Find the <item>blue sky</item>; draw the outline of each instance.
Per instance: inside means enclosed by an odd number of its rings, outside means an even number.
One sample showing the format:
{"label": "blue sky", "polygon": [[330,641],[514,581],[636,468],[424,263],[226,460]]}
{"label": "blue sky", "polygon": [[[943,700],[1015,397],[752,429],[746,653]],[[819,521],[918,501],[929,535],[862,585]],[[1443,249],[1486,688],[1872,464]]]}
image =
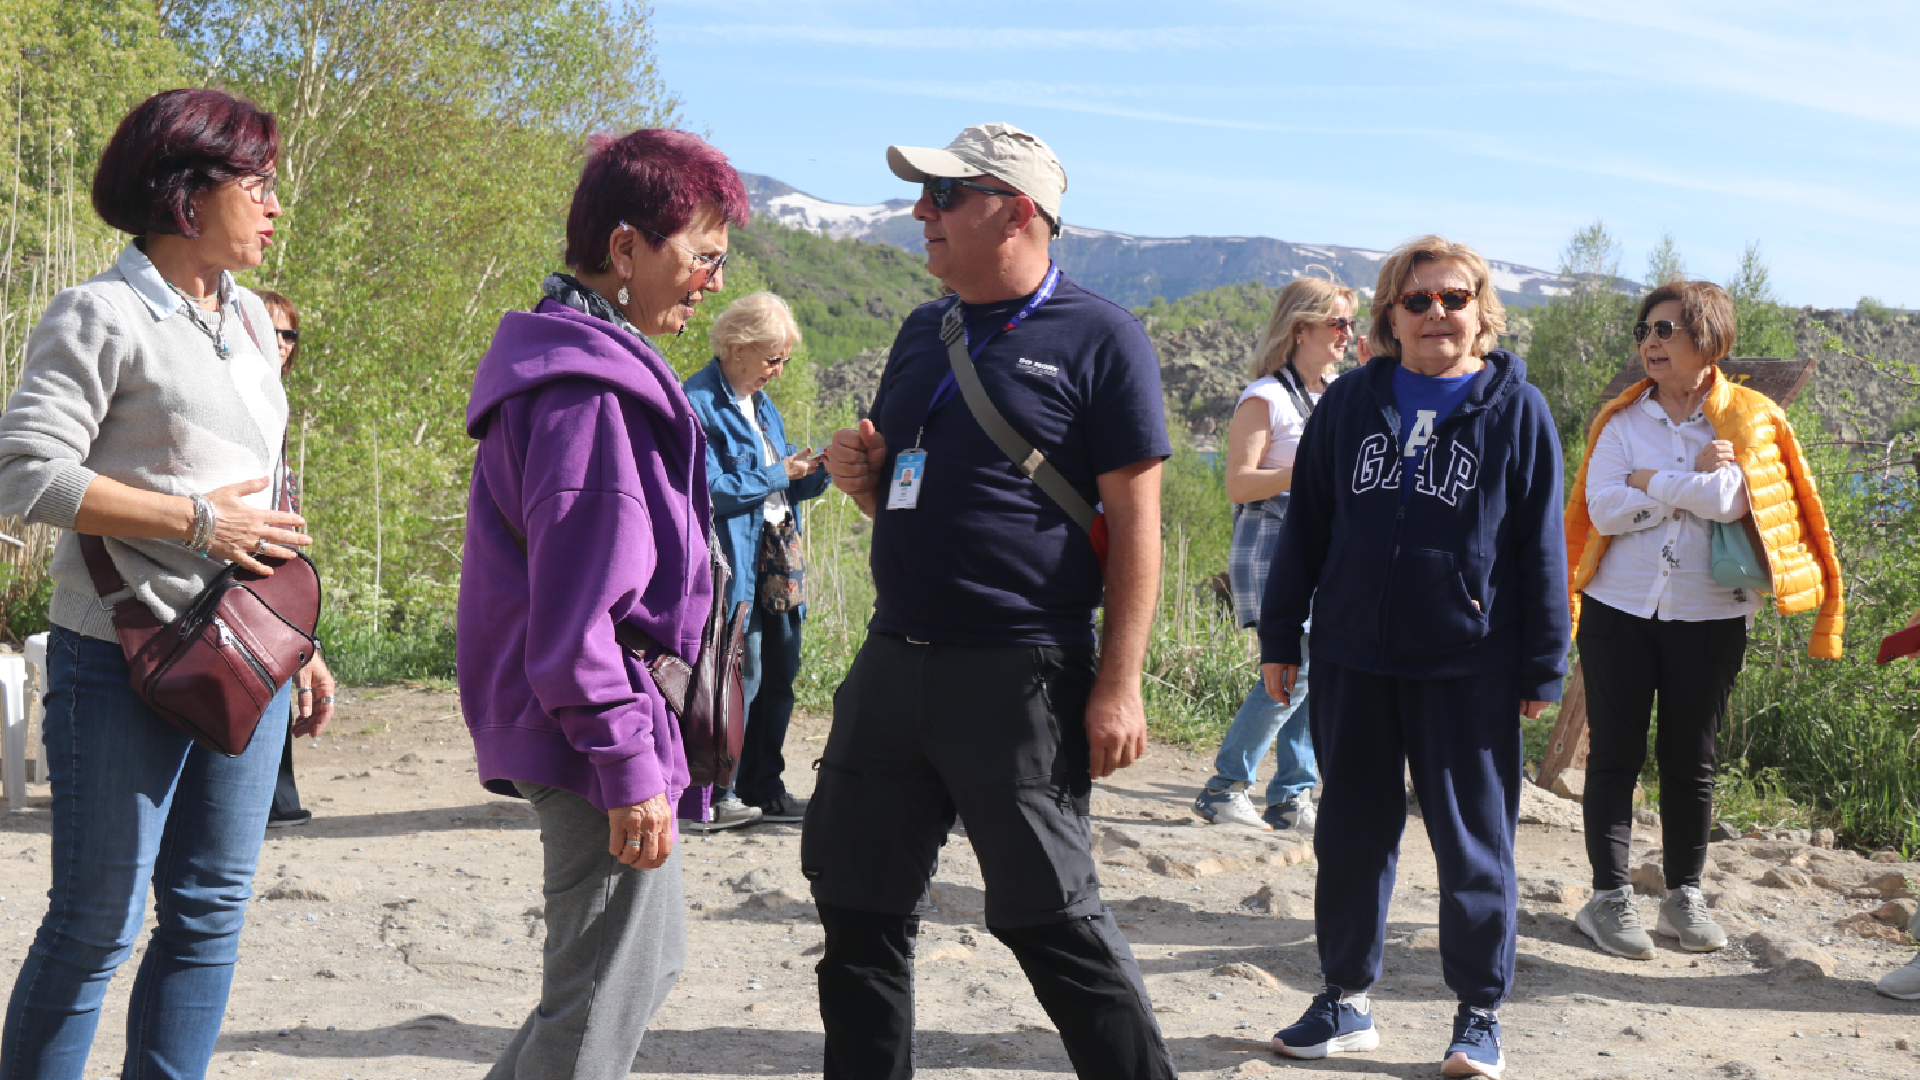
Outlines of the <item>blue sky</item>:
{"label": "blue sky", "polygon": [[886,144],[943,145],[967,123],[1009,121],[1047,139],[1070,174],[1062,212],[1071,223],[1144,235],[1240,234],[1380,248],[1429,230],[1469,242],[1489,256],[1552,269],[1573,230],[1598,218],[1623,242],[1621,273],[1642,278],[1648,250],[1670,231],[1693,275],[1728,280],[1748,243],[1758,241],[1782,301],[1848,307],[1861,296],[1920,307],[1920,3],[1654,3],[1620,0],[1328,4],[1283,2],[1140,3],[1078,0],[910,5],[849,0],[653,0],[660,67],[693,130],[705,130],[742,170],[772,175],[825,200],[867,203],[914,193],[885,170]]}

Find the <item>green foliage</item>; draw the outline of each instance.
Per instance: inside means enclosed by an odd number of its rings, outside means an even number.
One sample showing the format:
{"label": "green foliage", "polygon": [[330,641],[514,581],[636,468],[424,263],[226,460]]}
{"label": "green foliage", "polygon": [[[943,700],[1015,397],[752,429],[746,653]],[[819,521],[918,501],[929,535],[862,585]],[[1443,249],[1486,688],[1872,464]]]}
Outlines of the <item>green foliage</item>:
{"label": "green foliage", "polygon": [[1569,293],[1554,298],[1530,316],[1531,340],[1527,357],[1529,381],[1541,390],[1554,416],[1571,477],[1585,448],[1586,425],[1600,403],[1600,393],[1624,363],[1635,357],[1630,328],[1635,300],[1617,291],[1613,284],[1619,269],[1620,245],[1598,220],[1574,234],[1562,255],[1559,272],[1573,281]]}
{"label": "green foliage", "polygon": [[1664,232],[1659,244],[1649,253],[1647,274],[1645,278],[1646,288],[1651,289],[1670,281],[1683,280],[1686,275],[1685,262],[1678,252],[1672,232]]}
{"label": "green foliage", "polygon": [[357,619],[329,615],[322,620],[318,633],[330,668],[342,685],[365,686],[404,681],[450,682],[455,676],[455,629],[449,613],[442,613],[396,627],[371,627]]}
{"label": "green foliage", "polygon": [[733,233],[733,248],[754,265],[770,289],[787,299],[801,325],[809,354],[822,366],[834,364],[862,350],[890,345],[902,321],[914,308],[940,295],[940,284],[924,270],[924,256],[887,246],[854,240],[836,240],[762,218]]}
{"label": "green foliage", "polygon": [[1895,314],[1893,310],[1872,296],[1862,296],[1857,302],[1855,309],[1856,315],[1874,322],[1890,322]]}
{"label": "green foliage", "polygon": [[1223,286],[1186,296],[1171,302],[1156,296],[1147,305],[1133,309],[1133,313],[1147,323],[1153,334],[1172,332],[1211,321],[1221,321],[1236,331],[1258,334],[1266,325],[1272,313],[1277,291],[1257,281]]}
{"label": "green foliage", "polygon": [[[1908,659],[1882,667],[1874,662],[1879,640],[1900,628],[1920,603],[1920,484],[1907,464],[1915,445],[1911,438],[1880,462],[1852,457],[1839,445],[1814,443],[1808,452],[1842,563],[1847,599],[1846,656],[1840,661],[1813,660],[1805,653],[1812,612],[1785,618],[1768,611],[1758,618],[1722,738],[1722,760],[1729,775],[1759,794],[1752,796],[1772,814],[1782,795],[1804,808],[1816,823],[1834,826],[1852,844],[1920,849],[1920,665]],[[1796,431],[1810,435],[1820,430],[1809,408],[1797,403],[1789,412]]]}
{"label": "green foliage", "polygon": [[1744,250],[1739,271],[1725,288],[1735,308],[1739,336],[1733,353],[1741,356],[1791,358],[1798,354],[1791,313],[1779,303],[1771,287],[1769,270],[1761,255],[1758,243],[1752,243]]}

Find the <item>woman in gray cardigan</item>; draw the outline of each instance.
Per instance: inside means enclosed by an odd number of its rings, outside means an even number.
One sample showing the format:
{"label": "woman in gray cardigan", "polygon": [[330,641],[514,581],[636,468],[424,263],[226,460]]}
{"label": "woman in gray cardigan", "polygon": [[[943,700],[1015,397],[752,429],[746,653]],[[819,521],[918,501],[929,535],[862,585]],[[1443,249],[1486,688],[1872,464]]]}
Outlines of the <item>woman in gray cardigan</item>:
{"label": "woman in gray cardigan", "polygon": [[12,990],[0,1045],[0,1075],[13,1080],[78,1080],[83,1072],[108,981],[133,948],[153,886],[157,922],[132,989],[123,1075],[203,1077],[224,1012],[292,698],[296,733],[317,735],[332,715],[334,680],[317,657],[268,705],[249,748],[233,759],[197,746],[136,697],[113,623],[95,591],[73,532],[100,535],[121,577],[162,622],[171,621],[228,562],[269,573],[256,555],[284,555],[311,542],[298,515],[272,510],[287,412],[271,321],[259,300],[230,276],[260,264],[281,210],[275,191],[276,125],[272,115],[219,91],[188,89],[156,94],[126,116],[102,155],[93,185],[93,207],[109,225],[134,235],[112,269],[57,295],[29,339],[25,368],[0,423],[0,512],[68,530],[54,551],[45,729],[54,818],[50,905]]}

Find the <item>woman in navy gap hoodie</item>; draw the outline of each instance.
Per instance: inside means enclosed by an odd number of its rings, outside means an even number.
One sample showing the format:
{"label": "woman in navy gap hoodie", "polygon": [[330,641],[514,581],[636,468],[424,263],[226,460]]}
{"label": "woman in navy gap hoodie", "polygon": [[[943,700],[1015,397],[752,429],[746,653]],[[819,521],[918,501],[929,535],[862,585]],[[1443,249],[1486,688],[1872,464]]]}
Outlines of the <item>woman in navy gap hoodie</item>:
{"label": "woman in navy gap hoodie", "polygon": [[1405,814],[1403,762],[1409,766],[1438,865],[1441,950],[1445,979],[1460,1001],[1442,1075],[1499,1077],[1504,1066],[1496,1010],[1508,992],[1514,968],[1517,900],[1513,848],[1522,770],[1520,715],[1535,717],[1560,695],[1569,637],[1561,499],[1561,453],[1549,409],[1516,354],[1492,348],[1505,320],[1486,260],[1466,246],[1429,235],[1407,242],[1385,259],[1373,301],[1373,361],[1332,386],[1306,427],[1295,468],[1292,502],[1270,573],[1260,629],[1264,677],[1275,700],[1287,701],[1301,656],[1300,634],[1312,603],[1315,676],[1309,707],[1323,784],[1315,921],[1326,988],[1296,1024],[1275,1035],[1275,1050],[1299,1058],[1378,1046],[1367,991],[1380,974],[1387,913]]}

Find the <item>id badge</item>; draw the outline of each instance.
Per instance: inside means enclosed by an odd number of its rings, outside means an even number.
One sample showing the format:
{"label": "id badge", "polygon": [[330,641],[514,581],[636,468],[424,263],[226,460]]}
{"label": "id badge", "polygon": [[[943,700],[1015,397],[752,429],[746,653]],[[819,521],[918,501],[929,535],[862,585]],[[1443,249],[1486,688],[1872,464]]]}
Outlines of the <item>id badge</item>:
{"label": "id badge", "polygon": [[897,456],[890,483],[886,509],[916,509],[924,474],[927,455],[926,451],[916,448],[903,451]]}

